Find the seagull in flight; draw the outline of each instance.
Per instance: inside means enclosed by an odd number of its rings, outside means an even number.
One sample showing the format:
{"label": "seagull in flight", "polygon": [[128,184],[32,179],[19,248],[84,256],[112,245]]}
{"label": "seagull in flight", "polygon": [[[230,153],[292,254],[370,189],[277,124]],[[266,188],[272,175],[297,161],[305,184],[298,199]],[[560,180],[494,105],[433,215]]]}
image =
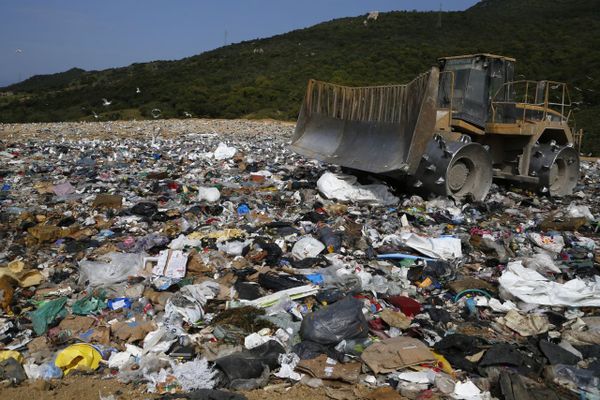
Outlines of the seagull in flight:
{"label": "seagull in flight", "polygon": [[23,53],[23,50],[19,48],[18,47],[15,51],[15,53]]}
{"label": "seagull in flight", "polygon": [[92,109],[92,112],[94,116],[95,119],[98,119],[99,118],[98,114],[94,111]]}
{"label": "seagull in flight", "polygon": [[139,87],[136,87],[136,92],[137,94],[141,93],[141,91]]}
{"label": "seagull in flight", "polygon": [[102,98],[103,104],[103,106],[108,106],[112,104],[112,101],[108,101],[106,98]]}

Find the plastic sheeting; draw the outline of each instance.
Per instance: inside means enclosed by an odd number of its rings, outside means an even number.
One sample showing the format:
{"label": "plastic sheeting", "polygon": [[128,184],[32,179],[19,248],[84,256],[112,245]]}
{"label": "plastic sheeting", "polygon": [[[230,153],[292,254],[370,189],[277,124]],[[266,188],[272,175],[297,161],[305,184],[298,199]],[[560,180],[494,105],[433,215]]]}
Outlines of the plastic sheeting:
{"label": "plastic sheeting", "polygon": [[387,205],[393,205],[398,203],[399,199],[390,192],[388,187],[382,184],[378,184],[362,185],[357,182],[357,178],[351,175],[337,174],[327,172],[322,175],[317,182],[317,187],[319,191],[329,199],[335,199],[341,201],[348,201],[369,203]]}
{"label": "plastic sheeting", "polygon": [[534,304],[556,306],[585,307],[600,307],[600,278],[596,276],[595,281],[586,282],[580,279],[573,279],[563,284],[551,281],[535,271],[525,268],[520,261],[509,263],[499,280],[500,285],[512,295],[527,303]]}
{"label": "plastic sheeting", "polygon": [[433,259],[452,259],[462,257],[461,240],[457,238],[446,236],[435,238],[424,237],[413,233],[403,233],[400,235],[395,234],[384,237],[380,244],[389,244],[401,246],[406,246]]}

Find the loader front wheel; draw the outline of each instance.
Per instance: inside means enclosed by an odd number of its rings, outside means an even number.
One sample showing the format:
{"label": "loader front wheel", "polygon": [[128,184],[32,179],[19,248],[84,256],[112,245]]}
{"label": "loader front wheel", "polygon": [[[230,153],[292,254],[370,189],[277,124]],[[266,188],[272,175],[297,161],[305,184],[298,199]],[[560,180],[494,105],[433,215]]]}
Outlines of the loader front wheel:
{"label": "loader front wheel", "polygon": [[447,173],[448,181],[448,185],[453,194],[461,190],[465,185],[469,177],[472,176],[473,164],[471,160],[465,158],[457,161],[451,166],[449,168]]}
{"label": "loader front wheel", "polygon": [[455,198],[461,200],[470,196],[473,200],[482,201],[487,195],[492,183],[493,174],[491,158],[487,150],[480,144],[471,142],[469,138],[465,136],[459,141],[446,141],[437,135],[429,144],[426,152],[423,156],[415,177],[415,184],[421,191]]}
{"label": "loader front wheel", "polygon": [[533,149],[530,165],[530,175],[538,177],[538,191],[542,193],[548,194],[553,197],[559,197],[572,194],[577,182],[579,175],[579,155],[573,147],[567,146],[559,146],[554,143],[537,144]]}

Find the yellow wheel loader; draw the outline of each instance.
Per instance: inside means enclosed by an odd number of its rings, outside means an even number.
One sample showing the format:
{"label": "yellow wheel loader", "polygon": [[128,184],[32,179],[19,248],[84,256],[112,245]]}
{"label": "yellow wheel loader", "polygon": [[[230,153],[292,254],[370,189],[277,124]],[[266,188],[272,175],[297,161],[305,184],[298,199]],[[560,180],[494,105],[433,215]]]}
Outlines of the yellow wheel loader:
{"label": "yellow wheel loader", "polygon": [[484,200],[494,178],[524,183],[552,196],[564,196],[572,193],[579,175],[579,155],[573,146],[573,137],[569,124],[571,100],[565,83],[551,81],[513,81],[515,59],[489,54],[476,54],[441,58],[438,65],[407,84],[366,87],[349,87],[313,80],[309,81],[290,148],[301,155],[352,169],[401,179],[417,191],[462,199],[468,196],[476,200]]}

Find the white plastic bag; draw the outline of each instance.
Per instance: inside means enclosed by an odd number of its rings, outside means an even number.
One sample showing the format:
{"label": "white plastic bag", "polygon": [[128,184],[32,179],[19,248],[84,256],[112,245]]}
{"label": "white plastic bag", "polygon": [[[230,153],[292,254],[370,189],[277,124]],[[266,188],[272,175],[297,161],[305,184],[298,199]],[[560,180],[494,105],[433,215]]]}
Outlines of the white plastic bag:
{"label": "white plastic bag", "polygon": [[204,201],[211,202],[217,202],[220,198],[220,193],[218,189],[214,187],[199,187],[198,190],[198,200],[201,201],[206,200]]}
{"label": "white plastic bag", "polygon": [[175,328],[181,328],[181,322],[184,321],[192,325],[203,318],[204,313],[203,308],[207,301],[219,293],[220,287],[218,283],[211,281],[206,281],[196,285],[187,285],[182,288],[173,296],[168,300],[165,306],[165,323],[170,329]]}
{"label": "white plastic bag", "polygon": [[328,172],[321,176],[317,182],[317,187],[319,191],[329,199],[336,199],[342,201],[348,201],[361,202],[385,205],[391,205],[399,203],[399,199],[390,193],[389,188],[382,184],[361,185],[357,182],[357,178],[351,175],[336,174]]}
{"label": "white plastic bag", "polygon": [[595,219],[588,206],[582,205],[578,205],[573,202],[572,201],[567,208],[567,213],[569,217],[576,218],[585,218],[591,221],[595,220]]}
{"label": "white plastic bag", "polygon": [[122,253],[110,252],[97,261],[83,260],[79,262],[80,271],[79,282],[81,284],[88,282],[90,286],[106,286],[122,282],[126,280],[131,276],[137,276],[143,271],[143,258],[147,255],[144,253]]}
{"label": "white plastic bag", "polygon": [[295,243],[292,249],[292,255],[295,259],[300,260],[307,258],[314,258],[319,254],[325,249],[325,245],[321,242],[311,236],[305,236],[299,240]]}
{"label": "white plastic bag", "polygon": [[227,146],[224,142],[220,142],[217,147],[215,151],[213,153],[213,157],[217,160],[224,160],[229,159],[233,157],[237,151],[236,148]]}

